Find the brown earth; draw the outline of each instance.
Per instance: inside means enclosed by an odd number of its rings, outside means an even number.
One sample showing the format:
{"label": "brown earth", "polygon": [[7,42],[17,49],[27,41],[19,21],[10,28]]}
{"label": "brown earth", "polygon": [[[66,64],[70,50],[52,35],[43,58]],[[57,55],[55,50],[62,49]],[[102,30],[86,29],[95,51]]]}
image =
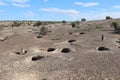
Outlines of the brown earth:
{"label": "brown earth", "polygon": [[[46,35],[41,38],[36,38],[37,34],[35,33],[38,29],[37,27],[33,27],[32,22],[30,26],[26,24],[18,27],[10,27],[11,22],[0,22],[0,25],[6,25],[7,27],[2,28],[0,31],[0,80],[120,80],[120,50],[120,46],[118,42],[120,38],[120,34],[114,34],[114,28],[109,25],[109,21],[103,21],[105,20],[101,21],[93,21],[83,22],[78,25],[81,28],[72,28],[70,24],[71,23],[62,24],[64,23],[57,23],[44,25],[49,28],[47,29],[52,32],[50,32]],[[110,49],[105,51],[100,51],[96,50],[100,47],[105,47]],[[16,52],[20,52],[20,51],[23,47],[27,52],[24,54],[16,54]],[[69,48],[70,52],[65,53],[61,51],[65,48]],[[104,35],[105,39],[101,42],[101,37],[102,33]],[[54,50],[49,52],[47,48],[54,48]],[[70,40],[74,40],[76,41],[69,43],[68,41]],[[98,25],[103,26],[100,28],[96,27],[96,25]],[[84,33],[85,34],[81,34],[79,33]]]}

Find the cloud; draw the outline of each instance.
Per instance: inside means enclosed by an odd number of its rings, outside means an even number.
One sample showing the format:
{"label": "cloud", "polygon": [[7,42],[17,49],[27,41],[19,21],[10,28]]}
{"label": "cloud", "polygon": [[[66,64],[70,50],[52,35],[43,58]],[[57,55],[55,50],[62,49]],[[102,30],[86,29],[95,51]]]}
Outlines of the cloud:
{"label": "cloud", "polygon": [[5,10],[0,10],[0,14],[1,13],[5,12]]}
{"label": "cloud", "polygon": [[3,2],[0,1],[0,6],[7,6],[7,4]]}
{"label": "cloud", "polygon": [[63,19],[62,18],[64,19],[64,17],[72,19],[75,19],[79,17],[80,16],[80,12],[76,10],[72,9],[64,10],[65,9],[53,8],[42,8],[38,10],[44,12],[46,12],[50,14],[48,15],[58,19],[59,18]]}
{"label": "cloud", "polygon": [[76,2],[73,4],[79,5],[85,7],[90,7],[99,5],[99,3],[92,2],[86,3],[80,2]]}
{"label": "cloud", "polygon": [[100,12],[102,13],[98,12],[100,13],[95,16],[99,19],[100,18],[105,18],[106,16],[110,16],[114,18],[118,18],[120,16],[120,12]]}
{"label": "cloud", "polygon": [[35,12],[29,11],[25,13],[25,16],[28,17],[33,17],[37,14],[33,13]]}
{"label": "cloud", "polygon": [[48,0],[44,0],[44,2],[48,2]]}
{"label": "cloud", "polygon": [[31,0],[8,0],[13,3],[11,4],[16,7],[22,7],[20,8],[30,7],[30,5],[26,3]]}
{"label": "cloud", "polygon": [[24,8],[26,7],[30,7],[30,5],[26,4],[22,4],[16,3],[12,3],[13,6]]}
{"label": "cloud", "polygon": [[113,8],[120,9],[120,5],[116,5],[114,6],[113,7]]}
{"label": "cloud", "polygon": [[62,14],[75,15],[79,15],[79,11],[73,10],[65,10],[57,8],[41,8],[40,11],[49,12],[51,13]]}
{"label": "cloud", "polygon": [[16,3],[25,3],[29,1],[30,0],[10,0],[11,2]]}
{"label": "cloud", "polygon": [[94,12],[82,13],[81,12],[80,18],[84,17],[89,20],[94,20],[105,19],[106,16],[111,16],[113,18],[118,18],[120,15],[120,10],[119,12],[107,11],[92,11]]}

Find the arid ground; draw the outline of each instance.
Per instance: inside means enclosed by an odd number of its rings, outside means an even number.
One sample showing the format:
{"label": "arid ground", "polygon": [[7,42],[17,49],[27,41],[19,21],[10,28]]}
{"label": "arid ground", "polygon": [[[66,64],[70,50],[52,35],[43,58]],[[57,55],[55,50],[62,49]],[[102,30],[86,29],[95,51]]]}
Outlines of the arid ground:
{"label": "arid ground", "polygon": [[[63,23],[56,23],[58,22],[44,24],[39,26],[32,26],[36,23],[34,22],[24,22],[19,26],[12,26],[13,22],[14,21],[0,21],[0,26],[2,26],[0,29],[0,80],[120,80],[120,43],[119,45],[120,39],[120,34],[115,34],[114,32],[114,28],[110,26],[110,20],[99,20],[97,21],[93,21],[81,22],[76,26],[78,27],[72,27],[71,22]],[[47,34],[43,36],[38,38],[37,36],[39,32],[40,26],[44,26],[48,28],[48,32]],[[101,37],[103,33],[104,37],[104,39],[102,42]],[[103,50],[97,50],[101,47],[105,47],[104,48]]]}

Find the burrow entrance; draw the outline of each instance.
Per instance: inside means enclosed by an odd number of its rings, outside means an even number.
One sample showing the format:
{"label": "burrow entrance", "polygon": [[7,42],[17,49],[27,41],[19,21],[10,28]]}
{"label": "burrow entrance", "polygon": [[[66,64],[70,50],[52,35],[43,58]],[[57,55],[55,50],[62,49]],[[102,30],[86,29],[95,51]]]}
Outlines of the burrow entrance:
{"label": "burrow entrance", "polygon": [[23,55],[27,53],[28,51],[23,48],[19,51],[17,52],[13,52],[18,55]]}
{"label": "burrow entrance", "polygon": [[86,34],[84,32],[80,32],[79,34]]}
{"label": "burrow entrance", "polygon": [[68,48],[64,48],[60,51],[63,53],[68,53],[72,51]]}
{"label": "burrow entrance", "polygon": [[117,47],[120,48],[120,46]]}
{"label": "burrow entrance", "polygon": [[120,41],[116,41],[116,42],[120,44]]}
{"label": "burrow entrance", "polygon": [[104,47],[98,47],[98,51],[109,51],[111,49]]}
{"label": "burrow entrance", "polygon": [[72,35],[74,33],[70,32],[69,31],[69,35]]}
{"label": "burrow entrance", "polygon": [[68,41],[68,43],[72,43],[78,41],[76,40],[72,39]]}
{"label": "burrow entrance", "polygon": [[55,48],[48,48],[47,52],[52,52],[56,50]]}
{"label": "burrow entrance", "polygon": [[40,60],[46,57],[42,56],[34,56],[33,58],[32,56],[32,61],[35,61]]}
{"label": "burrow entrance", "polygon": [[43,36],[39,35],[38,34],[37,38],[43,38]]}

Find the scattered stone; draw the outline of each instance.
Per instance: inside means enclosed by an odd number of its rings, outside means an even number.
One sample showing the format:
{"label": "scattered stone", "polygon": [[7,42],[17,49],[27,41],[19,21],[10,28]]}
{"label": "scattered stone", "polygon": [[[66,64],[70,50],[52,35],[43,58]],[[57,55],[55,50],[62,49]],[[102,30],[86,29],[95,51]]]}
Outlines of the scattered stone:
{"label": "scattered stone", "polygon": [[55,51],[55,48],[48,48],[47,52],[51,52]]}
{"label": "scattered stone", "polygon": [[44,56],[34,56],[33,58],[32,56],[32,61],[35,61],[45,58]]}
{"label": "scattered stone", "polygon": [[0,41],[4,42],[4,41],[8,39],[8,37],[0,37]]}
{"label": "scattered stone", "polygon": [[28,30],[28,32],[32,32],[32,30]]}
{"label": "scattered stone", "polygon": [[68,48],[63,48],[61,52],[64,53],[68,53],[72,51]]}

